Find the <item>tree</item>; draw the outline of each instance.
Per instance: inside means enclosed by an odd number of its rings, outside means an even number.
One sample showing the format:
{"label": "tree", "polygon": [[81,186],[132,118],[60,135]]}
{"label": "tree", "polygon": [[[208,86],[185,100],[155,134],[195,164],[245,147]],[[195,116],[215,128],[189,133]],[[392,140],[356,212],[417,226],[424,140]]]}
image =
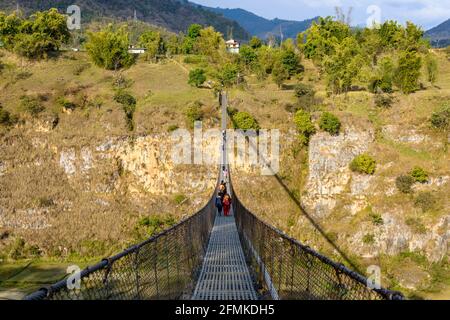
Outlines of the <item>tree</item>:
{"label": "tree", "polygon": [[49,9],[51,10],[36,13],[31,15],[29,19],[25,19],[18,17],[15,13],[8,16],[0,12],[0,40],[4,45],[6,49],[24,57],[36,59],[46,58],[50,52],[59,50],[62,45],[68,43],[70,39],[70,33],[68,29],[65,16],[58,13],[57,9]]}
{"label": "tree", "polygon": [[301,110],[298,110],[295,115],[294,118],[294,122],[296,125],[297,129],[300,134],[300,139],[303,144],[307,145],[309,142],[310,138],[316,131],[316,129],[311,119],[311,115],[305,111]]}
{"label": "tree", "polygon": [[297,43],[298,43],[301,50],[306,57],[313,60],[320,65],[322,60],[324,57],[333,53],[335,48],[335,44],[341,42],[346,38],[350,36],[351,32],[350,27],[346,24],[338,21],[334,21],[330,16],[325,18],[319,18],[319,20],[312,23],[311,27],[306,31],[298,35]]}
{"label": "tree", "polygon": [[147,31],[142,34],[139,38],[139,45],[147,49],[145,56],[146,60],[156,61],[158,57],[165,54],[167,49],[164,40],[159,32],[153,31]]}
{"label": "tree", "polygon": [[202,26],[198,24],[193,24],[189,26],[187,33],[187,37],[193,39],[194,39],[198,38],[201,34]]}
{"label": "tree", "polygon": [[251,46],[243,45],[240,50],[240,59],[243,65],[247,66],[245,67],[250,67],[257,59],[258,58],[256,53],[254,49]]}
{"label": "tree", "polygon": [[358,75],[365,62],[364,58],[361,53],[361,49],[355,38],[351,37],[347,37],[342,42],[334,44],[333,54],[325,57],[323,62],[324,70],[327,76],[328,87],[333,93],[338,94],[349,91],[355,79]]}
{"label": "tree", "polygon": [[206,80],[205,72],[204,70],[199,68],[199,69],[190,70],[188,83],[193,86],[198,87],[196,88],[201,87]]}
{"label": "tree", "polygon": [[257,38],[259,37],[253,36],[249,42],[249,46],[253,49],[258,49],[262,47],[262,43],[261,39]]}
{"label": "tree", "polygon": [[361,154],[354,158],[353,160],[350,164],[350,169],[354,172],[373,175],[375,173],[376,167],[376,162],[370,155],[366,154]]}
{"label": "tree", "polygon": [[230,63],[226,63],[217,73],[217,78],[221,85],[226,87],[230,87],[237,83],[239,74],[239,68],[236,64]]}
{"label": "tree", "polygon": [[283,50],[281,54],[281,61],[282,63],[285,67],[289,74],[289,77],[296,75],[301,72],[303,72],[304,69],[300,62],[300,57],[292,50]]}
{"label": "tree", "polygon": [[219,49],[224,46],[224,41],[221,34],[215,31],[214,27],[208,27],[200,30],[200,36],[195,38],[194,49],[194,53],[204,55],[216,59],[218,54]]}
{"label": "tree", "polygon": [[87,51],[93,61],[98,66],[110,70],[116,70],[125,67],[131,66],[134,62],[134,56],[128,52],[129,43],[128,34],[124,28],[121,28],[114,31],[111,25],[101,31],[97,32],[88,32],[88,39],[86,46]]}
{"label": "tree", "polygon": [[200,33],[202,29],[202,26],[198,24],[193,24],[189,26],[186,37],[184,39],[182,46],[182,52],[186,54],[191,54],[194,52],[194,48],[197,38],[201,37],[200,36]]}
{"label": "tree", "polygon": [[419,87],[419,83],[420,72],[422,64],[422,60],[420,56],[414,51],[402,51],[399,56],[398,65],[396,69],[395,83],[400,89],[403,93],[408,94],[416,91]]}
{"label": "tree", "polygon": [[281,61],[277,61],[274,65],[272,72],[272,76],[273,80],[281,90],[282,87],[284,82],[290,78],[289,71],[288,71],[285,66]]}

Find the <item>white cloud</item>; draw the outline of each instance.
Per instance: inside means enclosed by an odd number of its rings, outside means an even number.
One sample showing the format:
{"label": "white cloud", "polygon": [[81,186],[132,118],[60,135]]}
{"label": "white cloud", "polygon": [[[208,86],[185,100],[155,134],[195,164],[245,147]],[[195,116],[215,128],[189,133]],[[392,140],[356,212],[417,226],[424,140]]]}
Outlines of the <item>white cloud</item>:
{"label": "white cloud", "polygon": [[368,17],[367,8],[371,5],[378,5],[381,9],[382,19],[390,19],[397,20],[402,23],[410,20],[422,26],[426,29],[430,28],[450,18],[450,0],[191,0],[205,5],[235,8],[243,8],[268,18],[279,18],[300,20],[320,15],[324,16],[329,15],[334,15],[334,8],[338,6],[342,7],[346,13],[349,7],[353,7],[353,23],[358,24],[365,23]]}

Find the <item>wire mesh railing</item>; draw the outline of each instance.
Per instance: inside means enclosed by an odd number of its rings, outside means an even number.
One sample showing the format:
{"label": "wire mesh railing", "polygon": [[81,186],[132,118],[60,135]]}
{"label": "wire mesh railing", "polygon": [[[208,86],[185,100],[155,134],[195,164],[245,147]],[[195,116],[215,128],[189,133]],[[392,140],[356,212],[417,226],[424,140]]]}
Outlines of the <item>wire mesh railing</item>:
{"label": "wire mesh railing", "polygon": [[285,300],[400,300],[404,297],[401,293],[384,289],[371,289],[366,278],[340,264],[336,263],[286,235],[282,232],[259,219],[244,206],[233,191],[233,199],[236,221],[242,245],[249,265],[262,291],[270,294],[271,298]]}
{"label": "wire mesh railing", "polygon": [[169,300],[189,298],[199,273],[202,261],[205,254],[216,211],[214,205],[215,197],[212,197],[208,204],[196,214],[186,219],[162,233],[115,256],[104,260],[95,266],[84,269],[79,275],[79,280],[75,277],[69,281],[65,279],[54,285],[41,289],[25,298],[27,300]]}

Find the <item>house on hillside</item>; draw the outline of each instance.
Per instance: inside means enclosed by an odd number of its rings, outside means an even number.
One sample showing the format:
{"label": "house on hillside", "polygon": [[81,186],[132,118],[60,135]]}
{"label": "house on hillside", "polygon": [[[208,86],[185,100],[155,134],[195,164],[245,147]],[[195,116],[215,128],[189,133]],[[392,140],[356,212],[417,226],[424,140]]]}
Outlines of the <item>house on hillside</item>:
{"label": "house on hillside", "polygon": [[240,43],[237,41],[233,39],[231,39],[226,42],[227,51],[231,53],[238,54],[239,54],[240,50]]}
{"label": "house on hillside", "polygon": [[148,50],[145,48],[140,48],[133,46],[129,46],[128,52],[132,54],[143,54]]}

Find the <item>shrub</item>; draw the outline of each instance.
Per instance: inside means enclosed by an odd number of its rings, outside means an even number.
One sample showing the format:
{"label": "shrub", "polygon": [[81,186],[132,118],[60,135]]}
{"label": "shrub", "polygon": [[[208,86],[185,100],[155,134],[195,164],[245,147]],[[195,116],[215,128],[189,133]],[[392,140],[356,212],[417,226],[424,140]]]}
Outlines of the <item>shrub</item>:
{"label": "shrub", "polygon": [[417,196],[414,201],[414,205],[417,207],[421,208],[423,212],[429,211],[429,210],[433,209],[436,203],[435,197],[429,192],[420,192]]}
{"label": "shrub", "polygon": [[414,178],[409,175],[401,175],[396,178],[396,185],[399,191],[400,191],[403,193],[412,193],[412,187],[415,181]]}
{"label": "shrub", "polygon": [[126,92],[120,91],[118,91],[114,97],[114,100],[122,105],[125,115],[127,126],[130,131],[134,131],[134,124],[133,119],[136,108],[137,101],[136,100],[132,95]]}
{"label": "shrub", "polygon": [[446,106],[440,111],[436,112],[432,114],[430,121],[432,126],[437,129],[448,129],[450,124],[450,106]]}
{"label": "shrub", "polygon": [[314,88],[310,85],[302,84],[304,83],[300,83],[295,86],[294,90],[295,92],[295,96],[297,97],[300,108],[306,111],[311,111],[311,109],[315,104],[315,92]]}
{"label": "shrub", "polygon": [[221,85],[225,86],[226,87],[230,87],[238,83],[239,67],[237,64],[227,63],[221,68],[217,74],[217,77]]}
{"label": "shrub", "polygon": [[311,136],[316,132],[316,128],[312,122],[310,114],[302,110],[298,110],[295,115],[294,118],[294,122],[296,125],[298,132],[299,130],[301,142],[306,145],[308,144]]}
{"label": "shrub", "polygon": [[376,225],[383,225],[384,222],[383,219],[380,214],[372,212],[369,215],[371,219],[373,224]]}
{"label": "shrub", "polygon": [[376,106],[380,108],[384,108],[386,109],[392,107],[392,105],[394,101],[391,95],[378,93],[374,97],[374,101]]}
{"label": "shrub", "polygon": [[253,116],[246,112],[240,111],[236,112],[232,117],[233,124],[235,129],[248,130],[258,130],[261,128],[260,127],[257,121]]}
{"label": "shrub", "polygon": [[423,169],[419,167],[415,167],[410,173],[411,177],[413,177],[416,182],[425,183],[428,181],[428,173]]}
{"label": "shrub", "polygon": [[328,112],[324,112],[321,117],[319,121],[319,127],[323,130],[331,134],[332,135],[338,135],[341,127],[341,123],[339,119],[334,115],[333,114]]}
{"label": "shrub", "polygon": [[169,132],[173,132],[179,129],[179,126],[177,125],[169,125],[168,129],[166,130]]}
{"label": "shrub", "polygon": [[405,220],[406,225],[407,225],[415,232],[421,234],[425,234],[427,231],[427,229],[420,220],[421,219],[415,218],[409,218]]}
{"label": "shrub", "polygon": [[174,196],[174,200],[177,205],[179,205],[183,203],[187,200],[187,197],[183,194],[178,194]]}
{"label": "shrub", "polygon": [[310,85],[305,84],[301,83],[298,83],[295,87],[294,89],[295,95],[298,99],[299,98],[306,96],[314,96],[315,92],[314,88]]}
{"label": "shrub", "polygon": [[10,113],[8,111],[4,110],[3,109],[1,105],[0,106],[0,124],[5,126],[10,124]]}
{"label": "shrub", "polygon": [[199,68],[200,69],[195,69],[190,71],[189,76],[188,84],[189,84],[198,88],[199,87],[201,87],[206,80],[205,72],[204,70]]}
{"label": "shrub", "polygon": [[20,100],[20,105],[22,110],[28,113],[33,116],[37,116],[40,113],[45,109],[36,98],[31,97],[27,96],[22,96]]}
{"label": "shrub", "polygon": [[59,97],[57,101],[60,106],[65,109],[71,110],[75,110],[76,106],[74,102],[69,101],[63,97]]}
{"label": "shrub", "polygon": [[362,240],[364,244],[371,244],[375,243],[375,236],[372,234],[368,233],[363,236]]}
{"label": "shrub", "polygon": [[14,260],[17,260],[23,258],[25,254],[25,242],[23,238],[17,238],[13,244],[11,248],[9,253],[9,257]]}
{"label": "shrub", "polygon": [[174,225],[175,225],[176,221],[173,216],[169,215],[168,216],[154,215],[155,216],[145,217],[139,220],[135,228],[135,234],[139,240],[151,237]]}
{"label": "shrub", "polygon": [[350,164],[350,169],[354,172],[373,175],[375,173],[376,167],[376,162],[370,155],[366,154],[361,154],[354,158],[353,160]]}
{"label": "shrub", "polygon": [[198,101],[196,101],[196,102],[189,106],[186,111],[186,114],[189,124],[192,125],[197,121],[201,121],[203,118],[204,114],[202,108],[202,103]]}

